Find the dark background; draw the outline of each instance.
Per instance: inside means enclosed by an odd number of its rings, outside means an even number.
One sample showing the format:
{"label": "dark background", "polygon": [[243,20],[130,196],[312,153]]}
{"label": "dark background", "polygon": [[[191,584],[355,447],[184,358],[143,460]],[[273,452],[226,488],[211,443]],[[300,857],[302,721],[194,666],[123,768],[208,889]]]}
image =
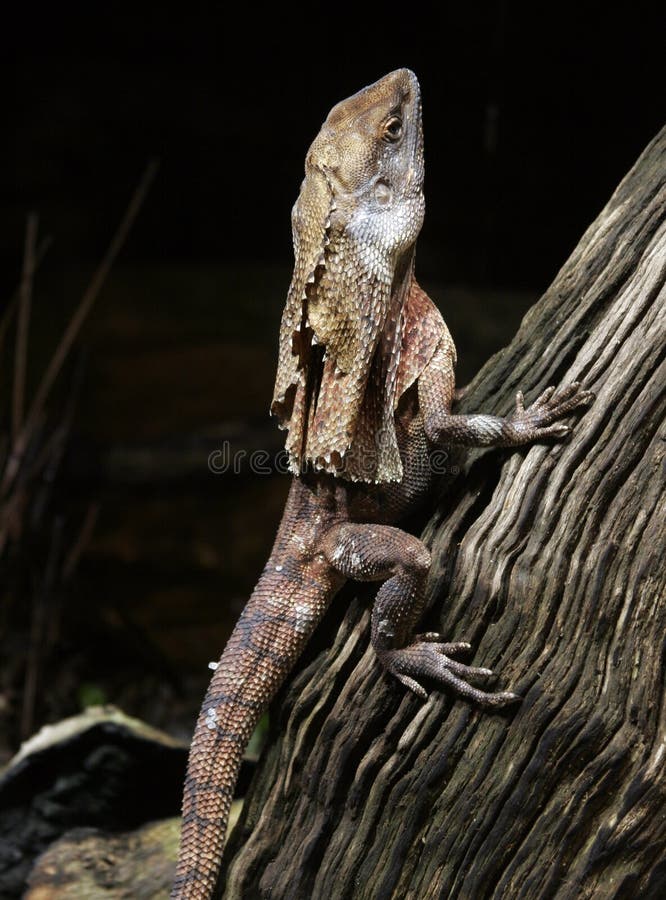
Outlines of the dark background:
{"label": "dark background", "polygon": [[[177,11],[144,5],[51,4],[19,10],[5,35],[1,78],[12,94],[3,149],[10,158],[0,169],[0,297],[9,298],[19,277],[26,212],[39,211],[41,232],[54,240],[37,276],[30,340],[29,385],[33,389],[96,261],[100,257],[149,158],[160,158],[159,176],[85,329],[75,355],[86,363],[70,446],[36,546],[22,549],[24,603],[14,603],[2,626],[5,658],[11,658],[0,691],[0,712],[8,724],[5,755],[17,744],[28,648],[39,662],[32,727],[102,698],[186,737],[208,674],[205,663],[216,656],[263,563],[280,513],[286,478],[210,474],[205,454],[230,435],[239,447],[271,445],[277,439],[266,415],[274,370],[277,329],[291,266],[290,210],[298,192],[307,148],[332,104],[396,67],[410,66],[422,84],[426,153],[426,218],[416,257],[420,277],[442,309],[458,343],[463,381],[514,332],[520,317],[549,283],[629,167],[664,122],[664,17],[657,5],[519,5],[499,3],[408,5],[401,8],[322,5],[303,8],[184,4]],[[53,516],[75,526],[92,507],[98,512],[75,576],[61,583],[47,601],[46,618],[59,624],[40,638],[35,624]],[[12,360],[12,325],[3,364],[3,414],[6,419]],[[66,398],[73,373],[65,370],[59,392]],[[63,400],[53,398],[52,415],[58,418]]]}
{"label": "dark background", "polygon": [[448,281],[543,288],[630,165],[664,121],[664,15],[642,5],[591,3],[522,6],[498,3],[409,5],[399,15],[380,5],[371,12],[314,4],[299,13],[286,5],[268,9],[237,4],[181,5],[179,13],[146,5],[59,4],[34,6],[14,32],[9,77],[17,90],[10,163],[0,174],[4,210],[1,248],[3,265],[15,271],[22,241],[22,217],[27,207],[37,207],[68,259],[97,257],[145,160],[156,155],[162,161],[161,177],[124,258],[140,260],[288,260],[290,253],[289,212],[300,183],[305,151],[332,104],[396,67],[410,66],[422,83],[427,159],[427,216],[420,247],[428,268]]}

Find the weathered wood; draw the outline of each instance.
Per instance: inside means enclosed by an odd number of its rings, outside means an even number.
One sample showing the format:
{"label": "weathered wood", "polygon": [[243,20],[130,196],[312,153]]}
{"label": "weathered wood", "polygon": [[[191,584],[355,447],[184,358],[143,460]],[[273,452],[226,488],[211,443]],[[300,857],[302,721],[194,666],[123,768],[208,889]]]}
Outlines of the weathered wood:
{"label": "weathered wood", "polygon": [[[475,455],[425,530],[435,561],[429,586],[433,607],[425,626],[473,643],[475,663],[499,671],[501,684],[519,691],[525,699],[516,709],[493,715],[435,691],[425,704],[382,675],[368,645],[368,591],[361,602],[348,590],[318,634],[319,648],[274,706],[273,733],[229,847],[226,898],[502,898],[656,897],[666,895],[666,708],[664,702],[664,657],[666,562],[663,546],[666,494],[663,473],[666,358],[666,128],[649,146],[579,244],[541,301],[529,312],[511,345],[488,362],[474,382],[462,409],[508,413],[519,388],[531,399],[546,386],[580,380],[598,396],[565,445]],[[349,601],[348,612],[336,635],[336,618]]]}
{"label": "weathered wood", "polygon": [[[30,897],[51,897],[45,886],[50,871],[51,883],[66,884],[71,892],[60,896],[78,897],[89,888],[88,877],[105,869],[109,884],[121,884],[149,848],[154,866],[161,847],[165,850],[161,869],[172,875],[177,839],[164,843],[127,833],[116,845],[108,834],[130,832],[150,821],[178,814],[187,748],[160,731],[111,707],[91,707],[81,714],[43,728],[26,743],[6,768],[0,771],[0,899],[7,900],[25,896],[26,879],[37,856],[47,850]],[[93,843],[101,852],[95,854],[89,841],[82,850],[70,832],[91,836],[93,828],[97,836]],[[65,835],[69,836],[64,846],[55,843]],[[119,848],[123,849],[125,864],[121,865]],[[145,895],[138,891],[129,896],[138,898]],[[108,850],[105,856],[103,849],[106,841]],[[89,892],[86,897],[100,896]]]}
{"label": "weathered wood", "polygon": [[149,900],[167,900],[173,877],[173,860],[177,854],[180,831],[179,816],[149,823],[133,831],[111,834],[88,828],[73,829],[53,844],[40,856],[30,874],[26,892],[22,894],[23,900]]}

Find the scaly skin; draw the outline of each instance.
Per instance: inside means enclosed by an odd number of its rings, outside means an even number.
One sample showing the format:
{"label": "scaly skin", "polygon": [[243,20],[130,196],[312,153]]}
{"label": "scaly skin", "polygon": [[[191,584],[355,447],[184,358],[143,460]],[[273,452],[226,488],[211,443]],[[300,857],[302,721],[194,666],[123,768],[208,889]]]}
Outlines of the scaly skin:
{"label": "scaly skin", "polygon": [[229,811],[242,754],[259,717],[284,681],[337,591],[347,579],[380,582],[372,613],[371,640],[381,666],[421,697],[428,696],[421,680],[428,679],[486,707],[498,707],[518,700],[512,692],[489,693],[469,683],[493,673],[455,661],[456,654],[471,648],[464,642],[447,644],[439,634],[414,634],[422,611],[430,554],[422,541],[392,525],[429,495],[432,477],[428,451],[443,444],[514,447],[545,438],[562,438],[570,429],[560,420],[593,400],[576,382],[559,391],[549,387],[527,410],[519,393],[512,417],[453,415],[455,346],[439,313],[413,276],[414,246],[423,215],[421,114],[418,82],[409,70],[397,70],[334,108],[308,153],[305,179],[293,215],[296,264],[283,319],[273,411],[288,431],[287,443],[295,476],[271,556],[225,648],[206,694],[193,738],[184,789],[182,838],[172,898],[204,900],[215,896]]}

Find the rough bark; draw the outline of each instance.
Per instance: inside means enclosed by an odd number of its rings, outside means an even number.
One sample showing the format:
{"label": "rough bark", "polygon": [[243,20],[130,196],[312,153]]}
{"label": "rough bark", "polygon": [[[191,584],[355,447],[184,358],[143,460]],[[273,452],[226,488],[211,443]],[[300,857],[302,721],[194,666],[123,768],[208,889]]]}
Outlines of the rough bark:
{"label": "rough bark", "polygon": [[665,558],[663,547],[666,495],[663,473],[666,360],[666,128],[648,147],[584,237],[541,301],[529,312],[511,345],[488,362],[474,382],[462,408],[507,414],[519,388],[532,400],[545,386],[579,380],[598,395],[567,443],[510,452],[489,452],[472,457],[424,532],[435,560],[429,585],[432,605],[426,626],[474,643],[474,663],[499,671],[501,685],[517,690],[525,699],[511,711],[492,715],[435,690],[425,704],[381,674],[368,643],[368,595],[347,591],[336,606],[350,603],[341,627],[332,616],[319,637],[321,648],[274,705],[272,734],[228,853],[227,898],[506,898],[653,897],[666,896],[666,709],[664,704]]}

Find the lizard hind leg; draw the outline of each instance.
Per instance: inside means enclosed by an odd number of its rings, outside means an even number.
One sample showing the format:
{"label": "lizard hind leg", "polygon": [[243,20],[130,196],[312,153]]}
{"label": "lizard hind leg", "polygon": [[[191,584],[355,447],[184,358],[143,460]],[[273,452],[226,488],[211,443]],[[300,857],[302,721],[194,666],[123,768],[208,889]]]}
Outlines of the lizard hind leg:
{"label": "lizard hind leg", "polygon": [[382,525],[341,523],[329,530],[323,538],[322,550],[330,565],[344,577],[361,581],[382,581],[372,609],[371,642],[382,665],[407,687],[426,700],[427,692],[421,683],[423,678],[435,681],[460,696],[488,707],[500,707],[521,699],[516,694],[509,692],[490,693],[476,687],[469,681],[492,676],[492,670],[463,664],[452,657],[471,648],[466,642],[446,643],[438,633],[414,634],[414,628],[422,615],[425,599],[425,585],[430,563],[430,552],[419,539],[395,527]]}

